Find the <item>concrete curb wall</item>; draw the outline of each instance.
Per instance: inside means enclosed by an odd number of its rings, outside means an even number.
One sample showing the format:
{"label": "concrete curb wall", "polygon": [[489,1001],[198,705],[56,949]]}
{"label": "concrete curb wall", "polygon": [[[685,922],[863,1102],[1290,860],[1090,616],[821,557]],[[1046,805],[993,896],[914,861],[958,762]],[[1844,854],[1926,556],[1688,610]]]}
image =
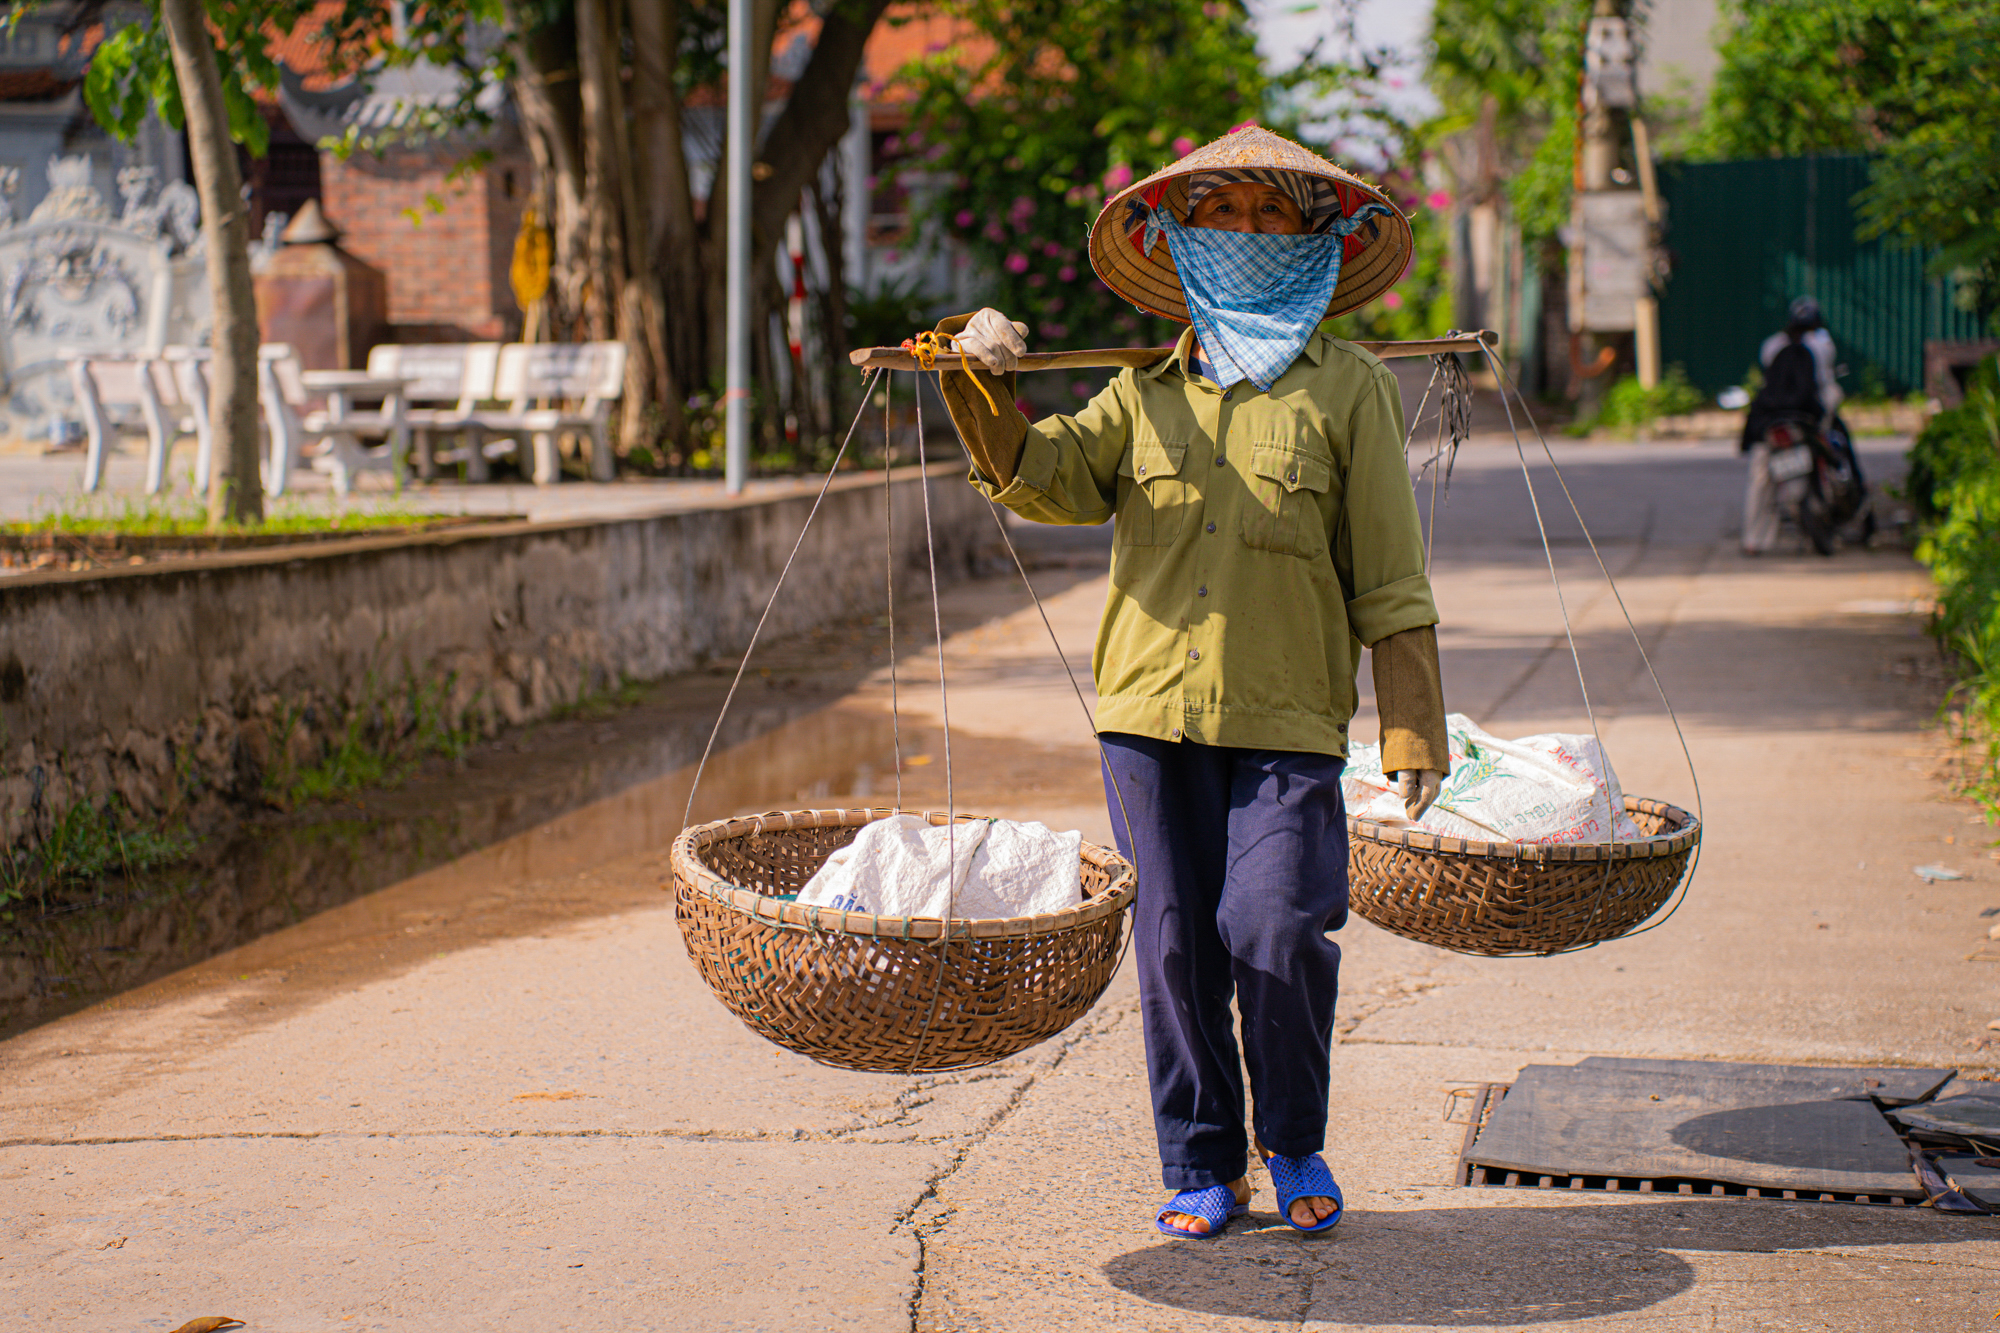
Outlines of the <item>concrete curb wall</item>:
{"label": "concrete curb wall", "polygon": [[[814,487],[795,496],[620,520],[499,524],[407,537],[364,538],[297,548],[233,552],[129,569],[21,576],[0,585],[0,849],[83,801],[117,795],[138,814],[165,815],[208,800],[255,802],[271,763],[313,764],[349,725],[408,730],[420,708],[437,721],[482,731],[530,720],[624,678],[652,679],[742,651],[813,502]],[[880,473],[835,480],[764,631],[777,637],[884,607],[884,487]],[[985,501],[962,482],[963,466],[933,465],[930,503],[941,579],[962,578],[996,536]],[[893,480],[899,587],[928,572],[919,474],[909,467]]]}

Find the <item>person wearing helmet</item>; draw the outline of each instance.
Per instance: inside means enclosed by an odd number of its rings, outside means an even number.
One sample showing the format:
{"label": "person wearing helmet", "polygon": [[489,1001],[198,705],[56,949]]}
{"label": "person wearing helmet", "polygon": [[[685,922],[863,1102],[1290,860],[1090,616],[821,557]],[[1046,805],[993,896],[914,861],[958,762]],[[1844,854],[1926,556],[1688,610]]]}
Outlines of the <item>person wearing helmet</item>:
{"label": "person wearing helmet", "polygon": [[1771,447],[1765,435],[1772,422],[1788,418],[1817,418],[1821,431],[1837,429],[1837,409],[1844,396],[1837,380],[1835,343],[1825,328],[1820,306],[1812,296],[1800,296],[1789,305],[1786,328],[1764,340],[1758,356],[1766,378],[1748,411],[1739,447],[1750,459],[1744,505],[1742,548],[1746,555],[1759,555],[1773,547],[1779,538],[1781,485],[1769,472]]}
{"label": "person wearing helmet", "polygon": [[[1247,126],[1112,196],[1088,242],[1098,277],[1137,308],[1191,325],[1163,361],[1121,374],[1077,414],[1030,423],[1017,409],[1014,372],[1027,329],[989,308],[939,324],[984,370],[942,372],[939,385],[974,462],[973,485],[1027,519],[1054,524],[1114,523],[1113,569],[1093,663],[1110,824],[1139,881],[1133,934],[1162,1184],[1176,1193],[1152,1221],[1172,1237],[1213,1236],[1247,1207],[1249,1147],[1265,1159],[1285,1221],[1304,1231],[1336,1224],[1342,1199],[1323,1159],[1339,949],[1328,937],[1347,917],[1347,841],[1340,783],[1361,646],[1370,645],[1385,771],[1395,771],[1412,820],[1434,799],[1448,765],[1433,602],[1407,462],[1400,395],[1393,374],[1366,350],[1318,331],[1322,321],[1383,294],[1408,267],[1409,224],[1379,191],[1294,143]],[[1245,1134],[1244,1064],[1254,1096],[1254,1137]],[[1241,1009],[1241,1049],[1229,1006]]]}

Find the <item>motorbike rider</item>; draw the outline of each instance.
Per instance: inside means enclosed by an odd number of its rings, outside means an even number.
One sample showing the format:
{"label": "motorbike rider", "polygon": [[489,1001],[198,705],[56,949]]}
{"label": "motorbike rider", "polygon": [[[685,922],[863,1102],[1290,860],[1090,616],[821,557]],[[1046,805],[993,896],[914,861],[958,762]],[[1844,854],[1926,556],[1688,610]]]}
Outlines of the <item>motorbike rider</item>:
{"label": "motorbike rider", "polygon": [[1770,474],[1770,427],[1780,422],[1808,423],[1847,457],[1857,486],[1861,484],[1858,464],[1845,444],[1845,431],[1838,421],[1837,409],[1844,396],[1837,381],[1836,349],[1817,300],[1803,295],[1789,305],[1787,327],[1764,341],[1759,352],[1765,380],[1750,404],[1739,448],[1750,457],[1744,507],[1742,546],[1745,555],[1757,555],[1774,547],[1779,536],[1781,491],[1800,482],[1776,482]]}

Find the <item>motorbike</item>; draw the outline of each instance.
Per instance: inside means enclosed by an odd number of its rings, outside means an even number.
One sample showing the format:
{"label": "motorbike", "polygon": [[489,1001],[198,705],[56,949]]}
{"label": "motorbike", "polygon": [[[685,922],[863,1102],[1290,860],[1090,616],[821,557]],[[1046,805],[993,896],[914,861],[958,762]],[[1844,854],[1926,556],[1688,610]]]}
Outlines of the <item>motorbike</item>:
{"label": "motorbike", "polygon": [[1831,429],[1823,429],[1819,418],[1795,413],[1771,422],[1763,432],[1770,449],[1768,468],[1773,485],[1777,487],[1780,513],[1795,524],[1819,555],[1831,557],[1844,535],[1862,545],[1874,536],[1875,519],[1858,460],[1844,426],[1834,417]]}

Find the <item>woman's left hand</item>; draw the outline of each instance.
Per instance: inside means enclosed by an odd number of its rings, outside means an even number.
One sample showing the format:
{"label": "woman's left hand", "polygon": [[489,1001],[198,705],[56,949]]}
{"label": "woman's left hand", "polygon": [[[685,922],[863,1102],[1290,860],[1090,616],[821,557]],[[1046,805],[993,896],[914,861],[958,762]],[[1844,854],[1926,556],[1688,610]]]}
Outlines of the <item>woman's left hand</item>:
{"label": "woman's left hand", "polygon": [[1403,770],[1397,774],[1397,793],[1404,804],[1408,818],[1413,822],[1419,819],[1436,799],[1441,789],[1443,773],[1436,770]]}

